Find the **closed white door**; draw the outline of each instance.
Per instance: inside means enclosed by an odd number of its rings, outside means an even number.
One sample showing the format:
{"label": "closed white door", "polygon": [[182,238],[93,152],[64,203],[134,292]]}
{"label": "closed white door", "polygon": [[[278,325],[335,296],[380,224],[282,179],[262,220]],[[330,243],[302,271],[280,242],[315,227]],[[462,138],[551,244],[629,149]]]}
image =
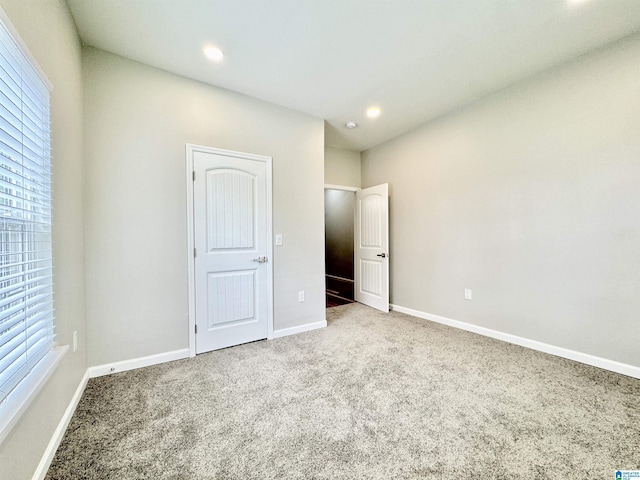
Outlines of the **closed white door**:
{"label": "closed white door", "polygon": [[385,312],[389,312],[389,260],[388,205],[388,183],[356,191],[356,212],[355,281],[356,288],[355,297],[356,301]]}
{"label": "closed white door", "polygon": [[213,151],[192,150],[194,175],[193,194],[195,257],[194,262],[195,292],[196,354],[266,338],[267,338],[271,294],[270,222],[270,158],[246,154],[227,155]]}

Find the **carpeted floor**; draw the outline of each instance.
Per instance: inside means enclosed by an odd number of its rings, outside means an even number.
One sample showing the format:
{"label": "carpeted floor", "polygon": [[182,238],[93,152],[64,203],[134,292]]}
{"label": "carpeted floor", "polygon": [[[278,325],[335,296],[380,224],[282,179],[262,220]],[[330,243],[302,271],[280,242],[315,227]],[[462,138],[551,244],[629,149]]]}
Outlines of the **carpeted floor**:
{"label": "carpeted floor", "polygon": [[640,381],[584,365],[393,312],[385,315],[356,303],[328,309],[329,328],[269,341],[263,341],[209,353],[190,359],[91,380],[48,473],[46,479],[415,479],[613,479],[615,469],[640,469]]}

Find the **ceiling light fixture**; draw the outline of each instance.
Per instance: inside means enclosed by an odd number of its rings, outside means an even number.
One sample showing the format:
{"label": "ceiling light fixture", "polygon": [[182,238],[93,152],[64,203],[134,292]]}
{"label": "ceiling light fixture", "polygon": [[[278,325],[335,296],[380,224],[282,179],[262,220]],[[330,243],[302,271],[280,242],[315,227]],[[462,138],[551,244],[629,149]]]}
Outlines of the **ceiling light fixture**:
{"label": "ceiling light fixture", "polygon": [[380,115],[381,111],[379,107],[370,107],[367,111],[367,116],[370,118],[376,118]]}
{"label": "ceiling light fixture", "polygon": [[350,121],[345,124],[345,127],[349,129],[353,129],[357,127],[358,126],[356,122]]}
{"label": "ceiling light fixture", "polygon": [[219,48],[211,46],[204,48],[204,50],[203,51],[206,57],[215,62],[220,62],[224,58],[224,54],[223,53]]}

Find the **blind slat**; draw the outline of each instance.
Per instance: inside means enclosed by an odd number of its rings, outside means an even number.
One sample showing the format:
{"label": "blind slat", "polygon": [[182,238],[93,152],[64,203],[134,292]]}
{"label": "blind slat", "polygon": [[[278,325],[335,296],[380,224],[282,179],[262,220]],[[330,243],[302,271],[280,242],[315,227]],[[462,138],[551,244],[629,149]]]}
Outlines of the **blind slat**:
{"label": "blind slat", "polygon": [[0,361],[16,348],[17,345],[24,343],[24,329],[14,325],[9,329],[8,328],[2,338],[3,343],[0,343]]}
{"label": "blind slat", "polygon": [[[19,323],[27,321],[25,315],[18,315],[9,322],[7,322],[6,329],[4,324],[2,324],[2,329],[7,331],[7,338],[3,337],[0,337],[0,346],[10,341],[15,335],[20,334],[24,334],[25,327],[20,325],[19,331],[15,332],[9,330],[17,328]],[[39,311],[34,312],[32,316],[35,320],[37,320],[53,314],[53,310],[44,308]]]}
{"label": "blind slat", "polygon": [[26,353],[28,357],[39,351],[44,341],[53,336],[53,331],[46,319],[42,317],[39,322],[32,325],[26,330],[22,330],[6,343],[0,346],[0,369],[3,365],[7,367],[23,354]]}
{"label": "blind slat", "polygon": [[54,346],[53,278],[51,244],[51,158],[50,111],[48,87],[14,41],[6,27],[0,22],[0,404],[31,370]]}
{"label": "blind slat", "polygon": [[16,387],[29,372],[29,367],[27,364],[26,351],[21,356],[17,357],[12,363],[6,365],[4,364],[0,365],[0,368],[2,372],[2,377],[0,377],[0,398],[4,398]]}

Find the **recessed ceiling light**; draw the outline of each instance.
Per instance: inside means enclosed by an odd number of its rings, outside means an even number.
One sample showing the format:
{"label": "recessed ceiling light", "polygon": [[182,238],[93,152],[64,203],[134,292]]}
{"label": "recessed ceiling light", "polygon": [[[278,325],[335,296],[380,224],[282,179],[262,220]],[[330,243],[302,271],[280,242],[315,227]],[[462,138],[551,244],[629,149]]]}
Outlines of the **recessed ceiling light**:
{"label": "recessed ceiling light", "polygon": [[353,129],[357,127],[358,126],[356,122],[350,121],[351,122],[347,122],[345,125],[346,128]]}
{"label": "recessed ceiling light", "polygon": [[367,111],[367,116],[370,118],[376,118],[380,115],[381,111],[379,107],[370,107]]}
{"label": "recessed ceiling light", "polygon": [[219,62],[224,58],[224,54],[223,53],[220,49],[216,47],[210,46],[211,47],[207,47],[203,50],[206,57],[215,62]]}

